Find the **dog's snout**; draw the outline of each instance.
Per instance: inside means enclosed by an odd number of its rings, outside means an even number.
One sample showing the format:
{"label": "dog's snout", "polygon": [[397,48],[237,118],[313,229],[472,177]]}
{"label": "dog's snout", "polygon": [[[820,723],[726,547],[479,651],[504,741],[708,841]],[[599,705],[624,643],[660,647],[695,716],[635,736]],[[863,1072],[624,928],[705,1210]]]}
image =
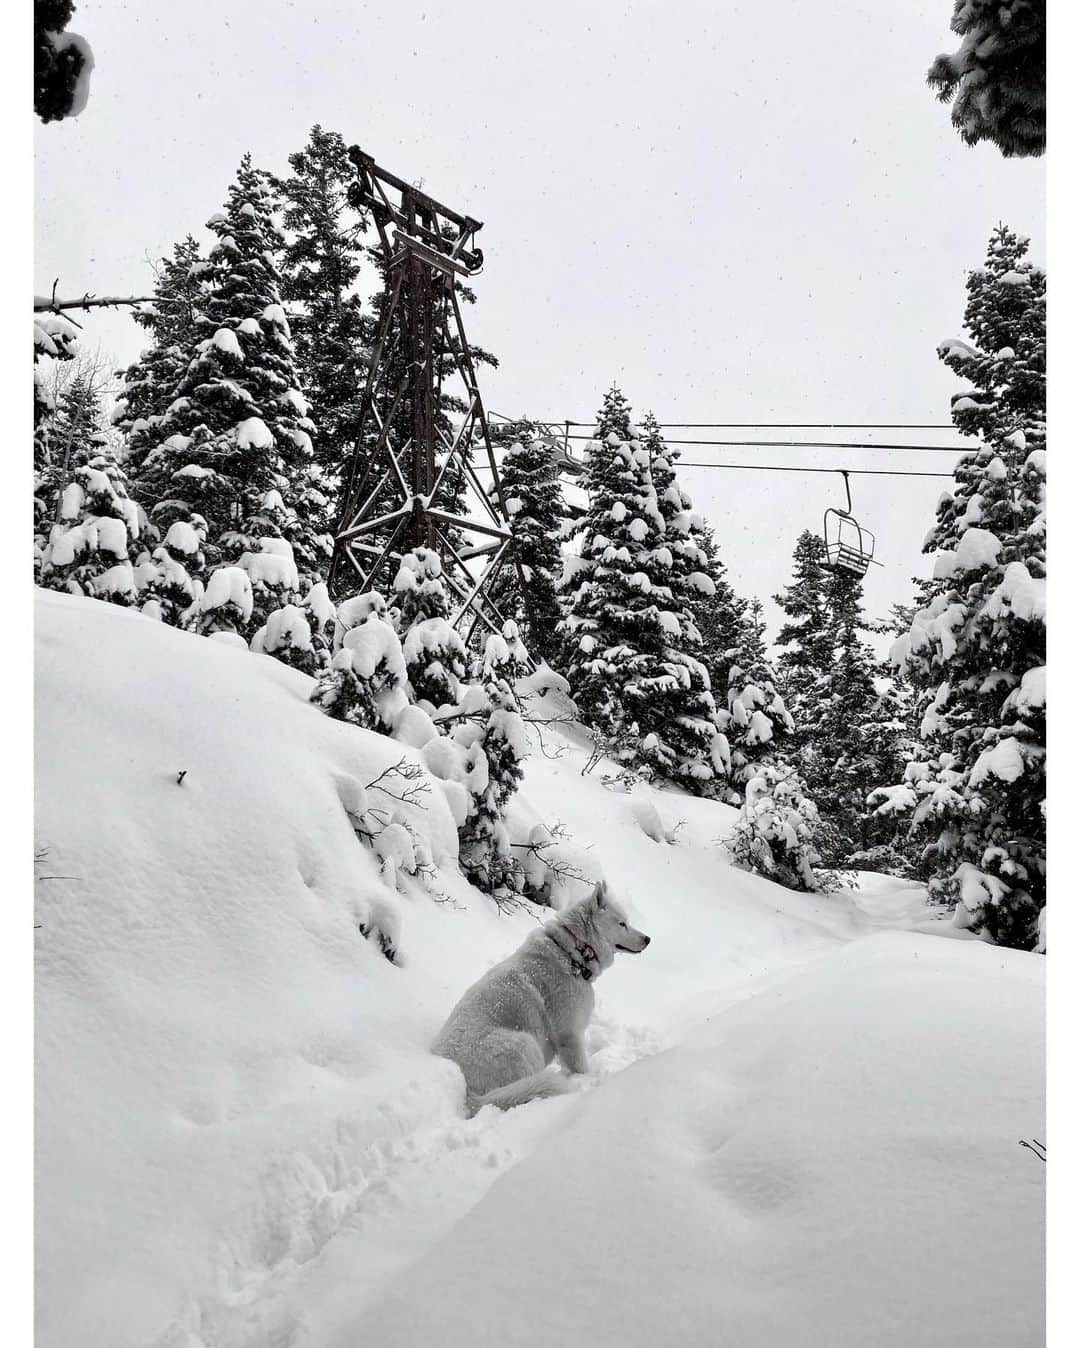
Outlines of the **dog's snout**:
{"label": "dog's snout", "polygon": [[651,942],[651,938],[648,936],[643,936],[643,942],[642,949],[644,950]]}

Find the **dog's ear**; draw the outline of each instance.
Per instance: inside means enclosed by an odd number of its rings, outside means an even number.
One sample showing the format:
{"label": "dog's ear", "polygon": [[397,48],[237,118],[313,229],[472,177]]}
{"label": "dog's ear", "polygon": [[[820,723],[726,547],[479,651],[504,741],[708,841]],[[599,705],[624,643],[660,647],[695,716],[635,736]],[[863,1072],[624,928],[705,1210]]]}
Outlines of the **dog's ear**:
{"label": "dog's ear", "polygon": [[598,909],[604,907],[607,900],[608,894],[607,886],[605,880],[599,880],[596,885],[593,892],[593,900],[595,905]]}

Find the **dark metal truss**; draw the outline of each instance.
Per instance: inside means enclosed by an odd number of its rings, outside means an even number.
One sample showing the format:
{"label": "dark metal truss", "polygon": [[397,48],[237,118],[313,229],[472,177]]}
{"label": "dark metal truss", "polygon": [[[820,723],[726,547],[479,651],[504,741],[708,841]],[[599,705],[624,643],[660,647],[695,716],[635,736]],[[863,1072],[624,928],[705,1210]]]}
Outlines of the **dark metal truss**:
{"label": "dark metal truss", "polygon": [[[491,598],[492,583],[507,561],[515,566],[527,605],[526,582],[514,553],[509,518],[457,294],[456,282],[479,271],[484,258],[474,239],[482,224],[439,203],[432,197],[376,165],[374,159],[354,146],[348,151],[357,176],[349,191],[351,204],[370,213],[379,235],[385,283],[379,326],[363,395],[353,458],[345,484],[330,575],[332,591],[364,591],[392,581],[403,555],[414,547],[430,547],[441,556],[445,578],[458,603],[451,619],[468,644],[481,630],[499,631],[504,620]],[[456,427],[442,414],[445,394],[456,396],[464,410]],[[481,483],[472,454],[483,454],[493,482]],[[449,513],[439,502],[463,500],[466,514]]]}

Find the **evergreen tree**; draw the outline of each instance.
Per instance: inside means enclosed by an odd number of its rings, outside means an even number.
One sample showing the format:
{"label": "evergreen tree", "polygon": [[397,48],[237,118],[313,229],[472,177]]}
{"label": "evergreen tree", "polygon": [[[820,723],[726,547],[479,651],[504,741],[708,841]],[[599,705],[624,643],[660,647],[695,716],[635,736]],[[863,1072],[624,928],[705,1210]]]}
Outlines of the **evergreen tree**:
{"label": "evergreen tree", "polygon": [[782,594],[773,597],[787,618],[777,636],[777,646],[783,648],[777,662],[778,671],[783,680],[786,701],[799,728],[799,740],[803,743],[817,704],[827,695],[833,672],[834,621],[830,611],[828,594],[830,575],[826,568],[825,546],[820,536],[805,529],[797,541],[793,556],[793,578]]}
{"label": "evergreen tree", "polygon": [[727,844],[738,867],[756,872],[791,889],[816,892],[835,887],[835,879],[814,870],[822,861],[819,842],[825,830],[817,806],[807,793],[806,785],[789,764],[779,761],[759,763],[745,785],[743,802]]}
{"label": "evergreen tree", "polygon": [[392,734],[400,715],[408,700],[408,678],[398,633],[388,620],[385,600],[377,592],[354,597],[338,610],[338,635],[330,666],[321,671],[310,700],[332,717],[386,735]]}
{"label": "evergreen tree", "polygon": [[675,762],[666,775],[698,791],[718,775],[726,773],[728,758],[726,741],[719,734],[718,715],[708,668],[704,661],[704,640],[695,620],[698,603],[717,600],[716,584],[711,573],[710,558],[701,545],[705,525],[675,475],[679,452],[665,443],[654,415],[650,412],[643,418],[644,447],[649,457],[650,479],[664,526],[663,540],[650,556],[655,575],[670,588],[672,605],[665,628],[669,640],[664,650],[665,661],[676,677],[676,684],[669,686],[667,699],[666,738]]}
{"label": "evergreen tree", "polygon": [[188,520],[175,520],[160,543],[136,568],[136,581],[143,613],[173,626],[190,629],[197,620],[207,569],[204,547],[207,532],[206,523],[200,516],[194,515]]}
{"label": "evergreen tree", "polygon": [[282,306],[275,257],[282,246],[265,177],[246,155],[230,188],[225,212],[212,217],[207,226],[218,238],[202,274],[205,290],[192,327],[199,337],[174,399],[156,428],[162,441],[144,460],[137,476],[140,498],[154,503],[150,513],[160,530],[198,514],[208,523],[208,552],[213,561],[232,565],[245,553],[258,552],[261,538],[283,536],[292,547],[301,574],[309,584],[320,580],[330,554],[325,486],[314,463],[307,402],[301,391],[288,321]]}
{"label": "evergreen tree", "polygon": [[293,324],[297,363],[318,432],[314,453],[337,494],[352,455],[367,373],[367,358],[372,337],[371,325],[356,289],[364,252],[361,238],[368,221],[349,204],[347,190],[355,175],[342,137],[315,124],[304,149],[288,157],[292,175],[274,182],[284,205],[283,221],[288,238],[282,261],[282,295],[296,313]]}
{"label": "evergreen tree", "polygon": [[1045,0],[955,0],[950,28],[963,40],[955,53],[938,55],[926,76],[941,102],[953,101],[951,120],[968,146],[986,140],[994,143],[1005,157],[1041,155],[1045,150],[1046,57],[1045,52]]}
{"label": "evergreen tree", "polygon": [[129,497],[125,476],[109,451],[102,451],[77,466],[62,495],[58,522],[53,529],[41,563],[41,584],[49,588],[129,606],[137,601],[134,565],[139,555],[139,513],[136,503]]}
{"label": "evergreen tree", "polygon": [[713,594],[699,593],[692,602],[692,616],[702,638],[701,660],[707,669],[714,697],[724,701],[735,650],[747,613],[747,602],[736,595],[726,576],[726,569],[719,557],[713,529],[708,523],[704,523],[697,541],[705,559],[702,569],[713,582]]}
{"label": "evergreen tree", "polygon": [[[513,887],[517,872],[503,820],[509,801],[520,785],[527,748],[524,726],[510,679],[515,667],[514,656],[504,637],[493,634],[487,639],[482,661],[483,681],[467,688],[461,709],[464,714],[452,730],[452,739],[466,751],[470,763],[468,816],[459,831],[459,856],[462,869],[469,880],[487,893],[498,893]],[[476,772],[476,750],[483,755],[484,770]]]}
{"label": "evergreen tree", "polygon": [[91,49],[85,39],[72,31],[65,31],[75,10],[72,0],[34,0],[34,111],[44,123],[78,115],[85,105],[89,89],[89,76],[94,64]]}
{"label": "evergreen tree", "polygon": [[906,668],[918,698],[920,750],[899,785],[873,793],[883,814],[911,811],[915,835],[923,841],[932,895],[959,906],[957,919],[1001,943],[1031,949],[1040,944],[1040,914],[1045,902],[1045,275],[1025,259],[1028,243],[1000,226],[991,238],[986,267],[970,275],[965,323],[973,344],[956,338],[938,348],[944,362],[971,385],[953,400],[953,420],[962,431],[980,436],[982,447],[960,459],[955,471],[956,490],[942,499],[924,549],[938,556],[908,634],[894,646],[894,658]]}
{"label": "evergreen tree", "polygon": [[[630,769],[652,776],[669,777],[699,788],[725,763],[706,671],[685,648],[699,638],[690,614],[677,600],[670,584],[673,556],[665,541],[666,526],[652,481],[648,449],[636,440],[623,441],[613,428],[605,440],[593,439],[587,449],[585,479],[590,505],[583,524],[581,556],[565,559],[563,585],[565,616],[560,624],[561,666],[583,717],[603,739],[619,743],[615,753]],[[629,424],[629,410],[621,393],[613,389],[606,396],[599,424]],[[711,757],[714,740],[718,758]]]}
{"label": "evergreen tree", "polygon": [[819,809],[834,827],[834,847],[827,859],[831,865],[849,865],[853,856],[871,847],[871,813],[866,802],[870,792],[899,762],[889,738],[890,707],[876,687],[874,654],[860,634],[867,630],[862,608],[862,585],[859,579],[839,570],[829,574],[827,628],[831,673],[818,681],[814,702],[804,702],[797,723],[803,773]]}
{"label": "evergreen tree", "polygon": [[730,780],[737,790],[736,799],[756,773],[761,762],[775,757],[789,743],[795,728],[793,720],[777,687],[776,675],[767,657],[763,611],[760,600],[754,599],[750,603],[735,649],[735,657],[730,669],[727,693],[727,709],[719,714],[719,723],[726,736],[730,751]]}
{"label": "evergreen tree", "polygon": [[409,686],[414,701],[430,712],[459,701],[460,689],[469,668],[464,643],[449,622],[450,603],[440,557],[433,550],[418,548],[405,555],[394,583],[395,601],[394,624],[401,638]]}
{"label": "evergreen tree", "polygon": [[560,532],[565,513],[557,467],[549,443],[542,439],[530,424],[507,447],[501,463],[502,487],[514,540],[514,553],[525,579],[526,593],[522,594],[518,572],[514,564],[506,564],[496,579],[492,599],[501,614],[526,628],[529,649],[536,658],[551,661],[557,648],[556,631],[560,613],[556,586],[561,572]]}
{"label": "evergreen tree", "polygon": [[593,434],[595,440],[606,443],[610,435],[614,434],[619,441],[629,442],[633,437],[633,430],[631,422],[631,406],[621,391],[614,383],[604,396]]}
{"label": "evergreen tree", "polygon": [[[203,335],[196,324],[205,299],[203,277],[208,265],[201,259],[198,242],[190,235],[174,246],[171,258],[161,260],[157,267],[154,304],[137,309],[134,319],[151,335],[151,343],[123,373],[123,386],[112,420],[125,439],[125,461],[136,482],[147,455],[161,443],[160,425],[176,396],[195,346]],[[149,509],[157,502],[142,502]]]}
{"label": "evergreen tree", "polygon": [[[45,546],[53,525],[57,521],[59,497],[73,477],[74,470],[106,450],[105,422],[100,391],[92,372],[77,370],[53,405],[53,397],[41,385],[35,384],[35,414],[41,406],[35,438],[35,536],[38,552]],[[66,349],[73,354],[73,342],[69,342]]]}

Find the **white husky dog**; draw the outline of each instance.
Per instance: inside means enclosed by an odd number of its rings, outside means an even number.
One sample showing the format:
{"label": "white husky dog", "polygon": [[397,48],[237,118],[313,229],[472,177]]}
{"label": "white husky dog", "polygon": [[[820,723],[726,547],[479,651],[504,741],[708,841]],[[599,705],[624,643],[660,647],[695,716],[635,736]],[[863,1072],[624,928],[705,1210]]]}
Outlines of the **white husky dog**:
{"label": "white husky dog", "polygon": [[628,924],[626,916],[601,881],[589,897],[568,908],[531,934],[511,956],[490,970],[463,994],[434,1042],[433,1052],[458,1064],[466,1081],[466,1111],[471,1115],[488,1103],[507,1110],[533,1099],[567,1092],[572,1088],[566,1077],[542,1070],[557,1056],[568,1073],[585,1073],[588,1063],[583,1037],[594,1007],[592,980],[613,963],[616,951],[642,952],[651,939]]}

